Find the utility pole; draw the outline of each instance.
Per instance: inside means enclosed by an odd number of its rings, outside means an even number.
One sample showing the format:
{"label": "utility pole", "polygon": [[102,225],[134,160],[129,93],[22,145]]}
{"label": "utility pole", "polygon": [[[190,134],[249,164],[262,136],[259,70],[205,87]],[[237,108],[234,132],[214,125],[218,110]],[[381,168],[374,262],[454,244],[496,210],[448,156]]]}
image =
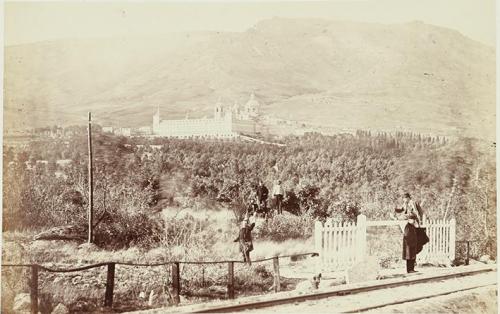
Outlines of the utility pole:
{"label": "utility pole", "polygon": [[89,156],[88,167],[88,179],[89,197],[88,220],[88,242],[89,244],[93,242],[93,177],[92,154],[92,149],[91,126],[91,112],[88,112],[88,152]]}

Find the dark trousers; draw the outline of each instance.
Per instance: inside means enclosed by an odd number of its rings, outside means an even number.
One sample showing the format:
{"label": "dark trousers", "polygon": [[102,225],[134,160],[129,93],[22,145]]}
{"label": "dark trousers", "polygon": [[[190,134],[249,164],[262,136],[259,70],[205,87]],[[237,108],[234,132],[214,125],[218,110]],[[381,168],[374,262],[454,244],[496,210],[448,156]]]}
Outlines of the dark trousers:
{"label": "dark trousers", "polygon": [[244,262],[248,264],[250,267],[251,265],[250,252],[248,251],[246,251],[241,254],[243,254],[243,258]]}
{"label": "dark trousers", "polygon": [[276,196],[275,194],[276,202],[276,206],[278,214],[282,214],[282,207],[283,195],[279,194],[277,194]]}
{"label": "dark trousers", "polygon": [[406,268],[408,273],[412,271],[414,271],[416,259],[407,259],[406,262]]}

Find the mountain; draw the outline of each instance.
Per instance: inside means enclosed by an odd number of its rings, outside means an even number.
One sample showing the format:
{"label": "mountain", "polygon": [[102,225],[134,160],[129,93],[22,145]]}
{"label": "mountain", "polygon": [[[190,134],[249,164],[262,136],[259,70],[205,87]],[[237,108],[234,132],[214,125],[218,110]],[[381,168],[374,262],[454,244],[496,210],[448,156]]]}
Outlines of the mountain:
{"label": "mountain", "polygon": [[495,50],[452,30],[418,22],[391,25],[334,21],[330,20],[275,18],[261,21],[245,32],[203,32],[177,33],[147,38],[125,38],[52,41],[5,47],[5,75],[4,126],[9,127],[36,126],[50,124],[85,123],[86,111],[92,111],[97,122],[132,126],[149,125],[155,108],[159,104],[164,118],[179,118],[189,111],[192,117],[210,115],[214,103],[219,99],[229,104],[244,103],[252,91],[262,104],[264,112],[278,117],[343,128],[407,130],[429,133],[495,138]]}

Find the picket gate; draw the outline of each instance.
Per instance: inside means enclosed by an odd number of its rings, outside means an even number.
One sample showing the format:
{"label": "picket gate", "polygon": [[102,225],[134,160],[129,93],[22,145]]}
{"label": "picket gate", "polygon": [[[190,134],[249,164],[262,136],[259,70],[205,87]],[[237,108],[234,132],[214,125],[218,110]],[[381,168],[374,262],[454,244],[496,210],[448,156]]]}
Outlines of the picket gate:
{"label": "picket gate", "polygon": [[[356,223],[352,222],[340,222],[329,219],[323,224],[317,220],[315,224],[315,250],[320,254],[320,261],[323,268],[331,270],[345,270],[354,264],[363,260],[366,254],[367,232],[367,227],[398,225],[403,231],[407,221],[390,220],[388,221],[367,221],[366,216],[362,215],[358,215]],[[422,226],[426,228],[426,232],[430,239],[423,249],[418,255],[417,260],[418,263],[435,263],[448,264],[455,259],[455,239],[456,223],[454,218],[448,221],[442,220],[428,220],[424,218]]]}
{"label": "picket gate", "polygon": [[454,218],[447,221],[442,219],[438,220],[428,220],[424,218],[424,222],[421,226],[426,228],[426,232],[429,238],[429,242],[424,246],[422,252],[419,253],[417,259],[419,263],[436,263],[447,264],[455,259],[456,226],[456,222]]}

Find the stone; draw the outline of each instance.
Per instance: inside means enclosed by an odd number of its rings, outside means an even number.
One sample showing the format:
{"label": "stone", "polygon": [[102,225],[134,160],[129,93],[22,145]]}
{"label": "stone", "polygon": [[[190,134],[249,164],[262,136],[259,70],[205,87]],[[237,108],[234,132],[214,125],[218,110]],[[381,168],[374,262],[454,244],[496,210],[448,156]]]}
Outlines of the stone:
{"label": "stone", "polygon": [[68,314],[69,312],[68,308],[63,304],[61,303],[59,303],[53,310],[51,313],[52,314]]}
{"label": "stone", "polygon": [[84,244],[80,244],[78,247],[79,250],[89,251],[97,251],[99,250],[98,246],[92,243],[82,243]]}
{"label": "stone", "polygon": [[13,310],[16,312],[30,312],[31,310],[31,301],[30,294],[28,293],[21,293],[16,295],[14,301]]}
{"label": "stone", "polygon": [[379,277],[380,266],[379,262],[377,258],[373,256],[367,256],[364,260],[359,262],[355,264],[347,270],[346,275],[346,281],[348,284],[351,283],[361,282],[375,280]]}
{"label": "stone", "polygon": [[88,300],[83,299],[79,299],[72,305],[74,306],[69,306],[72,308],[72,312],[92,312],[96,309],[96,305],[92,302]]}
{"label": "stone", "polygon": [[489,262],[491,259],[489,255],[484,255],[480,257],[479,261],[483,263],[489,263]]}
{"label": "stone", "polygon": [[[299,292],[299,294],[300,294],[311,291],[313,288],[311,281],[312,280],[306,280],[298,283],[295,289],[295,291]],[[269,290],[272,290],[272,286],[271,289]]]}
{"label": "stone", "polygon": [[295,289],[295,291],[299,292],[300,293],[316,290],[319,288],[321,280],[321,274],[316,274],[309,279],[298,283]]}
{"label": "stone", "polygon": [[82,278],[83,277],[79,275],[74,277],[73,276],[72,281],[71,279],[73,285],[77,285],[77,284],[81,283]]}

